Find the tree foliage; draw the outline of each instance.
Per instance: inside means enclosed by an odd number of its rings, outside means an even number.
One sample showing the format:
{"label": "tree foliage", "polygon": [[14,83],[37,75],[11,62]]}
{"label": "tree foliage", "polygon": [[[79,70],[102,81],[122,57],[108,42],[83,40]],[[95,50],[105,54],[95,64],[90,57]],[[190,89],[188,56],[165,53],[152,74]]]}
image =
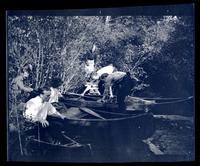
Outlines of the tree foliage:
{"label": "tree foliage", "polygon": [[[156,17],[150,16],[8,16],[8,73],[9,83],[15,77],[26,64],[31,64],[33,68],[31,84],[34,89],[48,84],[51,78],[57,76],[61,77],[64,82],[62,89],[63,93],[67,91],[76,91],[83,83],[85,79],[84,66],[84,60],[87,52],[91,50],[94,45],[96,46],[93,56],[95,57],[97,69],[111,63],[119,70],[124,71],[128,71],[137,77],[141,80],[141,84],[135,90],[143,90],[148,84],[157,81],[151,79],[151,72],[161,72],[162,68],[160,65],[165,64],[171,66],[163,72],[168,73],[165,79],[173,81],[177,79],[178,83],[186,78],[190,79],[188,81],[189,90],[193,83],[193,65],[194,54],[193,37],[194,33],[193,24],[191,18],[174,16],[160,16]],[[182,77],[183,73],[186,76]]]}

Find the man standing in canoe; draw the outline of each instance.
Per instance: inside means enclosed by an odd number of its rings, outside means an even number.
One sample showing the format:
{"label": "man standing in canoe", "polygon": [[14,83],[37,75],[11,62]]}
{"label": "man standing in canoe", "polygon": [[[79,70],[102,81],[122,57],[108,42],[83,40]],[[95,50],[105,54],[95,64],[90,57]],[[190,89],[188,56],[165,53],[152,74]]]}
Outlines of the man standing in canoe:
{"label": "man standing in canoe", "polygon": [[133,87],[135,86],[138,79],[134,77],[135,78],[131,78],[130,73],[128,72],[125,73],[125,72],[116,71],[108,75],[109,74],[105,75],[105,74],[100,78],[101,82],[104,82],[104,87],[103,96],[101,100],[103,102],[105,102],[114,97],[113,93],[114,94],[117,96],[117,102],[119,105],[119,110],[121,111],[126,109],[126,106],[124,101],[126,97],[127,96],[129,95]]}

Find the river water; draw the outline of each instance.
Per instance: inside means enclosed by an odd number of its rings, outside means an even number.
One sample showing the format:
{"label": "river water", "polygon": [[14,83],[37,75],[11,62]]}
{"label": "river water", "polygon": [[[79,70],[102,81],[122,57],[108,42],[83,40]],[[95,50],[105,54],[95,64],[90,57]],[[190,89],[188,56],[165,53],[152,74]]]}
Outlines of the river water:
{"label": "river water", "polygon": [[[194,117],[192,116],[178,115],[154,114],[155,122],[155,131],[153,135],[147,139],[134,142],[127,142],[124,144],[116,144],[112,146],[102,144],[97,146],[92,144],[84,149],[77,149],[76,152],[71,153],[59,152],[54,153],[54,158],[46,156],[46,160],[42,155],[40,161],[44,161],[49,162],[53,161],[60,162],[164,162],[187,161],[193,161],[195,157],[195,134]],[[16,155],[9,158],[12,160],[25,161],[34,161],[39,159],[31,156],[28,157]],[[16,153],[19,150],[15,149]],[[56,155],[59,156],[56,159]],[[14,151],[11,152],[14,154]]]}

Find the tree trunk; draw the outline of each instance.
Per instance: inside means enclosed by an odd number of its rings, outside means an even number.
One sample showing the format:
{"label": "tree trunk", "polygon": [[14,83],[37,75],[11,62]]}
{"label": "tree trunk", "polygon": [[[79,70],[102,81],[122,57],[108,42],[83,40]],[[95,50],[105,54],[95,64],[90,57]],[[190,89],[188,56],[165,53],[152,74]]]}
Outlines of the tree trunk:
{"label": "tree trunk", "polygon": [[39,35],[37,31],[36,30],[38,45],[38,54],[36,62],[36,80],[35,89],[38,89],[39,85],[39,80],[40,72],[39,74],[40,68],[40,61],[41,53],[40,55],[41,43],[39,37]]}
{"label": "tree trunk", "polygon": [[43,47],[41,46],[40,50],[41,48],[41,58],[40,69],[40,73],[39,77],[40,75],[39,80],[39,87],[42,83],[43,85],[44,79],[43,75],[44,77],[43,71],[43,64],[44,60],[43,51]]}

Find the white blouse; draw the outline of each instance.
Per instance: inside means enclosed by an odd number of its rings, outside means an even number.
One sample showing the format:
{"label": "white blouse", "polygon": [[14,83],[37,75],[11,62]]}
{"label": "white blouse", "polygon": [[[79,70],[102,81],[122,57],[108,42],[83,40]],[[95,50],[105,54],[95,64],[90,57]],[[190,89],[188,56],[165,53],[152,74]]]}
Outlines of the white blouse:
{"label": "white blouse", "polygon": [[52,115],[56,113],[57,112],[55,108],[55,106],[54,108],[50,102],[42,102],[42,98],[39,96],[36,97],[31,99],[26,103],[26,108],[24,112],[23,111],[23,115],[26,119],[31,121],[34,122],[42,120],[46,120],[47,116],[48,115]]}

